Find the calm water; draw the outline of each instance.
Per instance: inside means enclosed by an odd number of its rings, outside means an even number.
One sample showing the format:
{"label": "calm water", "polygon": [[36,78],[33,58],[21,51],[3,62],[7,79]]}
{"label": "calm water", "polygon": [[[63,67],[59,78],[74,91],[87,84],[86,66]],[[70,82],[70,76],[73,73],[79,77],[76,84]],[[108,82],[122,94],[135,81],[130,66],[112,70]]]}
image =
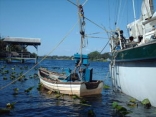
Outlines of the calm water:
{"label": "calm water", "polygon": [[[7,64],[0,60],[0,87],[2,87],[12,82],[12,81],[20,76],[21,73],[26,75],[20,80],[18,80],[0,91],[0,108],[5,108],[7,103],[15,103],[14,108],[9,112],[11,113],[1,114],[0,116],[4,117],[8,117],[12,116],[17,117],[49,117],[53,116],[64,117],[88,117],[88,112],[90,111],[94,112],[94,116],[99,117],[116,117],[118,116],[115,112],[112,107],[112,102],[116,101],[127,109],[132,111],[132,113],[126,116],[139,117],[145,117],[150,116],[156,117],[156,108],[145,109],[138,101],[138,107],[128,107],[127,104],[131,98],[121,93],[117,93],[113,92],[112,88],[111,79],[108,77],[106,77],[108,73],[108,62],[91,62],[90,67],[94,68],[93,80],[94,79],[102,80],[111,87],[108,90],[104,89],[101,95],[91,96],[82,98],[86,101],[85,105],[80,103],[80,99],[74,99],[70,96],[66,95],[61,97],[58,100],[56,97],[57,94],[53,93],[48,95],[47,90],[40,90],[42,91],[37,90],[39,82],[39,78],[36,76],[38,67],[45,67],[51,70],[60,71],[64,68],[74,68],[74,61],[66,60],[45,60],[29,72],[25,74],[28,70],[34,66],[33,62],[23,64],[19,63],[13,63]],[[24,91],[31,87],[33,89],[28,92]]]}

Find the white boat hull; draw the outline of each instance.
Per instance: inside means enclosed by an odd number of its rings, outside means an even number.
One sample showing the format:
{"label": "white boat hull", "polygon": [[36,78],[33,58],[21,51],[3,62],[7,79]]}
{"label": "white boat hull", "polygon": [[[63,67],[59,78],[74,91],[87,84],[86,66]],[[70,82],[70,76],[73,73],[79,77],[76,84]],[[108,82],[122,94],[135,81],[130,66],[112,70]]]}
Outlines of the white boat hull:
{"label": "white boat hull", "polygon": [[114,67],[112,68],[110,67],[113,84],[115,87],[115,88],[128,95],[135,98],[140,101],[142,101],[147,98],[148,99],[150,100],[151,105],[156,107],[156,91],[155,93],[156,85],[156,60],[150,60],[152,61],[143,60],[145,61],[140,61],[120,62],[116,62]]}
{"label": "white boat hull", "polygon": [[82,96],[93,95],[97,94],[101,94],[101,93],[103,89],[103,84],[102,80],[101,83],[100,81],[97,87],[92,89],[87,89],[87,88],[84,82],[68,82],[62,83],[64,82],[60,83],[60,81],[58,84],[57,80],[55,83],[50,82],[50,78],[48,82],[47,79],[40,76],[39,75],[40,82],[43,86],[49,90],[54,91],[58,91],[63,94],[73,95]]}

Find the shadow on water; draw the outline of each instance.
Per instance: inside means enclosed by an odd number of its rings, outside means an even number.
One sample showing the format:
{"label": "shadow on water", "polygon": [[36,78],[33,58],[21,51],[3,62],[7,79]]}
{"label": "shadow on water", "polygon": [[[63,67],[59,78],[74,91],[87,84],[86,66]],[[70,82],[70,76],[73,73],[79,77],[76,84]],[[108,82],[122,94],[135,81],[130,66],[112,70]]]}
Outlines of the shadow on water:
{"label": "shadow on water", "polygon": [[[105,84],[109,85],[109,88],[103,90],[101,95],[88,96],[76,99],[71,96],[67,95],[62,95],[60,96],[56,93],[48,93],[46,89],[39,91],[38,88],[39,80],[36,75],[39,67],[45,67],[49,69],[58,71],[65,67],[69,67],[72,69],[75,61],[55,60],[44,60],[41,64],[37,66],[28,73],[23,76],[23,77],[0,91],[0,108],[6,108],[6,104],[16,102],[14,108],[10,109],[10,112],[4,114],[0,113],[0,116],[7,117],[13,116],[16,117],[36,117],[34,116],[43,117],[57,116],[60,117],[88,117],[92,116],[101,117],[117,117],[119,116],[112,107],[112,102],[116,102],[127,109],[133,112],[126,116],[137,117],[147,117],[156,116],[156,108],[152,107],[149,109],[145,109],[143,105],[138,101],[138,106],[132,107],[127,106],[127,104],[131,98],[128,96],[118,92],[113,92],[111,84],[111,79],[106,77],[108,70],[108,62],[91,62],[91,67],[94,68],[93,74],[93,78],[103,80]],[[13,63],[7,64],[4,62],[0,61],[0,87],[2,87],[13,81],[21,75],[27,71],[35,65],[32,63],[23,63],[25,64],[17,63]]]}

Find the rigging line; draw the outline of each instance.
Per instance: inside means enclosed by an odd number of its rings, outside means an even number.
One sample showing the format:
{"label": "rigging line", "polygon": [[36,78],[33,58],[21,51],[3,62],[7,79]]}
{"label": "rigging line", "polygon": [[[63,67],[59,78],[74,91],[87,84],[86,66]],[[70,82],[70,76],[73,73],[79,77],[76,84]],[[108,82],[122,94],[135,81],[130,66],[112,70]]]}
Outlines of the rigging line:
{"label": "rigging line", "polygon": [[103,33],[105,32],[97,32],[88,34],[86,35],[90,35]]}
{"label": "rigging line", "polygon": [[108,77],[109,79],[109,73],[110,73],[108,69],[108,73],[107,71],[106,75],[103,80],[104,82]]}
{"label": "rigging line", "polygon": [[78,7],[77,4],[76,4],[73,2],[69,0],[66,0],[69,2]]}
{"label": "rigging line", "polygon": [[[78,5],[73,2],[69,0],[66,0],[69,2],[78,7]],[[87,2],[89,0],[86,0],[83,4],[82,6],[84,6]]]}
{"label": "rigging line", "polygon": [[[110,40],[108,40],[108,41],[104,47],[100,52],[100,55],[104,49],[105,49],[108,44]],[[95,56],[98,58],[99,55]]]}
{"label": "rigging line", "polygon": [[122,17],[119,23],[117,24],[121,25],[120,24],[124,18],[123,17],[124,12],[125,10],[124,11],[127,1],[128,0],[124,0],[124,4],[122,8],[122,10],[121,17]]}
{"label": "rigging line", "polygon": [[109,32],[104,28],[100,26],[94,22],[89,19],[85,17],[83,17],[95,25],[102,29],[107,33]]}
{"label": "rigging line", "polygon": [[118,14],[117,19],[116,23],[118,24],[119,16],[120,16],[121,4],[121,0],[118,2],[120,2],[118,12],[117,16]]}
{"label": "rigging line", "polygon": [[[116,28],[117,14],[118,14],[118,5],[120,5],[118,4],[118,0],[116,0],[116,4],[115,4],[115,2],[113,2],[114,3],[115,9],[114,9],[115,11],[114,11],[115,14],[114,15],[115,28]],[[117,5],[116,5],[117,4]]]}
{"label": "rigging line", "polygon": [[85,37],[92,38],[98,38],[103,39],[107,39],[109,38],[100,37],[88,36]]}
{"label": "rigging line", "polygon": [[[105,46],[104,47],[100,52],[101,55],[102,52],[106,47],[110,41],[110,39],[109,39]],[[107,34],[108,38],[110,38],[108,33]],[[97,56],[98,58],[98,55]]]}
{"label": "rigging line", "polygon": [[104,47],[101,51],[100,53],[102,53],[102,52],[106,47],[110,41],[110,36],[107,31],[107,35],[109,39],[105,46]]}
{"label": "rigging line", "polygon": [[109,17],[109,29],[110,27],[110,5],[109,0],[108,1],[108,5]]}
{"label": "rigging line", "polygon": [[102,52],[106,47],[108,44],[110,40],[108,40],[108,41],[104,47],[101,51],[100,53],[102,53]]}
{"label": "rigging line", "polygon": [[83,4],[82,6],[84,6],[87,2],[89,0],[86,0]]}
{"label": "rigging line", "polygon": [[[128,25],[129,19],[128,15],[129,16],[128,14],[129,4],[128,6],[129,0],[127,0],[127,4],[125,5],[128,7],[127,10],[127,14],[126,12],[127,16],[127,22],[126,22]],[[127,27],[127,32],[128,36],[130,36],[129,33],[129,29]]]}
{"label": "rigging line", "polygon": [[48,57],[46,56],[48,56],[61,44],[73,30],[77,24],[78,22],[78,20],[75,24],[64,37],[51,51],[45,56],[43,57],[45,58],[43,58],[35,65],[22,75],[16,79],[6,85],[1,87],[0,90],[1,90],[9,86],[15,82],[20,79],[20,78],[28,73],[33,69],[40,63],[45,59]]}

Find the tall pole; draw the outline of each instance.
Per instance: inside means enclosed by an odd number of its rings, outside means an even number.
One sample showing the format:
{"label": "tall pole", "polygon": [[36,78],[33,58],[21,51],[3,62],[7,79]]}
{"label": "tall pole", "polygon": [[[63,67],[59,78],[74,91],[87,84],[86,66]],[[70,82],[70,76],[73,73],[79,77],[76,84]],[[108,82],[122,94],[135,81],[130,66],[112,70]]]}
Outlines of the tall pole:
{"label": "tall pole", "polygon": [[154,11],[153,0],[151,0],[149,1],[152,14],[154,13]]}
{"label": "tall pole", "polygon": [[[80,34],[81,34],[82,29],[82,24],[81,26],[82,23],[80,13],[81,13],[80,10],[80,5],[79,0],[77,0],[78,12],[78,18],[79,22]],[[82,35],[81,35],[80,44],[80,54],[82,54]]]}
{"label": "tall pole", "polygon": [[136,23],[136,16],[135,9],[135,5],[134,0],[132,0],[133,6],[134,19],[135,23],[134,21],[135,24],[136,36],[138,36],[137,28]]}
{"label": "tall pole", "polygon": [[80,54],[81,56],[80,61],[80,65],[82,61],[82,49],[84,45],[84,40],[85,36],[84,25],[85,25],[84,18],[83,6],[81,4],[80,6],[79,0],[77,0],[78,12],[79,21],[80,31],[81,38],[80,41]]}

